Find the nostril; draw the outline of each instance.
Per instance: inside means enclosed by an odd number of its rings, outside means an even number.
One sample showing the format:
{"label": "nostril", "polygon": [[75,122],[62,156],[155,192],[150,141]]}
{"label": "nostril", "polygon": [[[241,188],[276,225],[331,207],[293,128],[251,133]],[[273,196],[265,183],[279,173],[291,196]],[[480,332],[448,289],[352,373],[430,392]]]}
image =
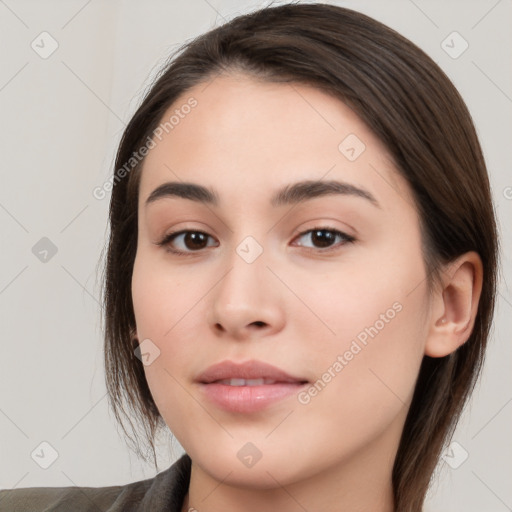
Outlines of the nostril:
{"label": "nostril", "polygon": [[258,326],[258,327],[266,325],[265,324],[265,323],[261,321],[257,321],[252,323]]}

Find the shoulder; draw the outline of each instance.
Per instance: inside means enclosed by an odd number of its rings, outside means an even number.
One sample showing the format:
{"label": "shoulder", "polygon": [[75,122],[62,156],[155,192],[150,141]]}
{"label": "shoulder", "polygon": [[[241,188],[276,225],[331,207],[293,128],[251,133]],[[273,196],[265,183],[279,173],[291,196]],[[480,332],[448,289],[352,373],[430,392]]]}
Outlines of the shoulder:
{"label": "shoulder", "polygon": [[36,487],[5,490],[0,490],[0,510],[7,512],[27,512],[46,511],[50,512],[67,510],[86,511],[111,510],[111,506],[126,486],[113,486],[109,487]]}
{"label": "shoulder", "polygon": [[68,512],[72,510],[76,512],[120,512],[128,510],[132,512],[142,512],[148,510],[175,510],[179,512],[185,495],[188,490],[188,485],[190,477],[190,459],[188,455],[184,455],[166,470],[152,478],[122,485],[103,487],[37,487],[0,490],[0,511],[5,512]]}

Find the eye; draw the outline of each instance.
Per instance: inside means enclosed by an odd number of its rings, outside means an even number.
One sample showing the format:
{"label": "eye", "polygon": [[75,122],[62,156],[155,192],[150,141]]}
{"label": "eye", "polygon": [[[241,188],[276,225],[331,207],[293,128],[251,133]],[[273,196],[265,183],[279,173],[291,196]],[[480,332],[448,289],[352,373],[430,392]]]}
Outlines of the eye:
{"label": "eye", "polygon": [[[194,252],[197,252],[205,248],[205,242],[209,238],[213,238],[206,233],[200,231],[186,230],[181,230],[183,231],[173,232],[168,234],[156,245],[163,246],[169,252],[181,255],[188,255]],[[181,249],[176,249],[171,246],[177,241],[181,241]]]}
{"label": "eye", "polygon": [[[195,252],[198,252],[210,246],[218,246],[218,244],[207,245],[208,238],[213,238],[206,233],[200,231],[186,230],[181,231],[168,233],[161,241],[157,242],[157,246],[163,246],[166,251],[179,255],[190,255]],[[336,229],[325,227],[315,227],[315,228],[302,232],[295,240],[308,237],[315,245],[309,249],[319,249],[319,252],[326,252],[337,249],[331,245],[338,239],[340,245],[355,242],[355,238]],[[181,248],[174,248],[173,245],[177,242],[181,242]]]}
{"label": "eye", "polygon": [[355,238],[340,231],[339,230],[327,227],[317,227],[303,232],[295,239],[305,238],[309,239],[312,243],[317,245],[313,245],[312,249],[320,248],[320,252],[327,252],[331,250],[334,250],[338,247],[332,247],[332,244],[337,240],[335,239],[341,240],[341,245],[354,242]]}

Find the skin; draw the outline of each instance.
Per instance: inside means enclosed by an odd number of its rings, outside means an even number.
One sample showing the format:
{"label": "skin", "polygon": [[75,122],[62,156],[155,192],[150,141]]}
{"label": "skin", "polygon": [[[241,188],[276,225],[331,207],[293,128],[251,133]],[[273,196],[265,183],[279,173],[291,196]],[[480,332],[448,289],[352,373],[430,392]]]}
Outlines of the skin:
{"label": "skin", "polygon": [[[193,461],[189,492],[181,510],[216,511],[307,510],[392,512],[393,508],[391,477],[393,463],[423,356],[443,357],[466,341],[473,327],[481,287],[482,267],[477,253],[466,253],[446,269],[433,296],[429,298],[421,249],[419,219],[410,188],[394,167],[383,145],[345,104],[321,91],[305,85],[266,83],[234,72],[190,89],[170,107],[166,119],[193,95],[199,104],[153,147],[144,162],[139,191],[138,247],[133,271],[132,290],[138,340],[151,339],[161,354],[144,368],[149,387],[165,421]],[[204,399],[194,378],[211,365],[226,360],[241,362],[254,359],[266,362],[314,383],[331,368],[331,381],[305,405],[294,394],[258,413],[235,413],[222,410]],[[270,197],[277,188],[303,180],[341,180],[369,191],[378,200],[379,208],[364,198],[334,194],[301,201],[296,205],[270,206]],[[167,197],[144,205],[151,192],[165,181],[187,181],[215,188],[221,203],[214,207],[178,197]],[[402,308],[339,372],[332,372],[333,363],[350,348],[353,339],[398,303]],[[186,256],[174,255],[157,244],[167,233],[184,229],[207,233],[202,246],[178,236],[171,247],[190,253]],[[351,244],[336,236],[329,252],[310,234],[298,235],[319,226],[337,230],[357,238]],[[367,148],[352,162],[337,148],[348,134],[355,134]],[[256,239],[264,252],[249,265],[235,249],[249,235]],[[255,445],[263,457],[249,469],[236,455],[248,441]]]}

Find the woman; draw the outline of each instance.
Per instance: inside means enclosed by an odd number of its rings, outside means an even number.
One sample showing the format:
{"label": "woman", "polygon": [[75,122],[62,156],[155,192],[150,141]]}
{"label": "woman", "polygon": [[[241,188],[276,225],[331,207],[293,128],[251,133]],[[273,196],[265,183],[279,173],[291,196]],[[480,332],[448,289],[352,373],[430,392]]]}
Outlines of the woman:
{"label": "woman", "polygon": [[264,9],[235,19],[186,44],[163,71],[124,131],[111,184],[110,239],[105,272],[105,358],[108,390],[117,419],[128,418],[138,447],[134,417],[144,429],[154,455],[153,438],[159,428],[168,426],[187,454],[155,478],[118,487],[23,489],[0,493],[6,510],[63,510],[66,505],[75,510],[229,510],[421,511],[432,473],[479,375],[494,310],[498,241],[488,178],[480,147],[467,107],[447,77],[427,55],[396,32],[360,13],[327,4],[292,4]]}

